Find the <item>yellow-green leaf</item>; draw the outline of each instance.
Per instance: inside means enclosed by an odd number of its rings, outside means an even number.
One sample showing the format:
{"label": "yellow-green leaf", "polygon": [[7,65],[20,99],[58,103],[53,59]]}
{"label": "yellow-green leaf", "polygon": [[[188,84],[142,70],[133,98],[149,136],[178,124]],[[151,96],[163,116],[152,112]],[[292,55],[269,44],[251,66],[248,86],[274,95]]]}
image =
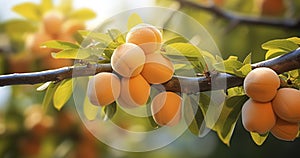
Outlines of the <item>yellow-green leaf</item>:
{"label": "yellow-green leaf", "polygon": [[53,98],[53,96],[57,87],[59,84],[54,84],[56,83],[51,82],[48,87],[46,91],[45,95],[43,99],[42,106],[44,111],[46,111],[48,108]]}
{"label": "yellow-green leaf", "polygon": [[267,42],[262,45],[262,48],[267,50],[274,49],[281,49],[287,51],[292,51],[298,48],[298,45],[292,41],[285,39],[275,39],[277,40],[272,40]]}
{"label": "yellow-green leaf", "polygon": [[79,9],[74,11],[69,14],[69,18],[78,20],[82,20],[83,21],[92,19],[96,17],[96,13],[93,11],[87,8],[81,8],[83,9]]}
{"label": "yellow-green leaf", "polygon": [[34,3],[28,2],[24,2],[26,3],[22,3],[17,5],[12,8],[12,10],[24,17],[30,20],[34,20],[37,21],[41,19],[42,15],[41,13],[38,5]]}
{"label": "yellow-green leaf", "polygon": [[300,38],[298,37],[293,37],[286,39],[293,42],[296,44],[300,45]]}
{"label": "yellow-green leaf", "polygon": [[213,128],[217,133],[222,142],[228,145],[229,147],[232,135],[237,121],[240,115],[241,110],[244,103],[245,102],[246,102],[248,98],[246,95],[241,95],[243,96],[234,96],[226,99],[225,104],[224,102],[223,108],[219,117],[219,118],[216,123],[214,128]]}
{"label": "yellow-green leaf", "polygon": [[86,95],[84,102],[83,108],[83,112],[85,116],[88,120],[95,120],[101,108],[101,107],[93,105],[89,100],[87,96]]}
{"label": "yellow-green leaf", "polygon": [[179,36],[177,37],[175,37],[168,40],[163,43],[163,45],[167,45],[175,43],[186,43],[189,41],[183,37]]}
{"label": "yellow-green leaf", "polygon": [[51,0],[41,0],[41,5],[40,3],[41,8],[41,12],[45,13],[46,12],[52,9],[53,9],[54,5],[53,6],[53,1]]}
{"label": "yellow-green leaf", "polygon": [[283,55],[287,53],[288,53],[288,51],[281,49],[272,49],[268,50],[265,56],[266,61],[268,59],[269,59],[279,56]]}
{"label": "yellow-green leaf", "polygon": [[54,107],[58,110],[60,110],[65,104],[69,99],[71,97],[73,89],[72,86],[73,88],[73,80],[71,79],[66,79],[61,82],[61,83],[57,88],[55,92],[53,97],[53,101]]}
{"label": "yellow-green leaf", "polygon": [[143,21],[141,17],[136,13],[134,13],[130,15],[128,19],[127,26],[128,30],[129,30],[135,26],[139,24],[143,23]]}
{"label": "yellow-green leaf", "polygon": [[66,49],[64,50],[63,50],[57,53],[53,53],[51,54],[53,58],[58,59],[85,59],[89,57],[90,55],[90,53],[86,51],[75,49]]}
{"label": "yellow-green leaf", "polygon": [[63,41],[55,40],[49,40],[51,41],[47,41],[41,44],[41,47],[45,47],[50,48],[63,50],[64,49],[79,49],[80,47],[79,45],[72,43]]}
{"label": "yellow-green leaf", "polygon": [[262,145],[267,138],[269,133],[267,133],[263,135],[261,135],[255,132],[250,132],[251,137],[254,142],[259,146]]}

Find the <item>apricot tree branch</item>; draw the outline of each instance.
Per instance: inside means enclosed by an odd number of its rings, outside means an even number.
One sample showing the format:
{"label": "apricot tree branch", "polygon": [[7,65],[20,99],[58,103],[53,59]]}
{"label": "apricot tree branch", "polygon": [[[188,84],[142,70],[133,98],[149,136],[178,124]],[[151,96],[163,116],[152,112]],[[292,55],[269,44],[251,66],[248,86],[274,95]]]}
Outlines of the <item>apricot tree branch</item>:
{"label": "apricot tree branch", "polygon": [[210,5],[203,5],[194,1],[186,0],[175,0],[178,2],[183,6],[187,6],[198,9],[207,11],[212,13],[216,15],[217,16],[222,17],[236,23],[243,23],[257,25],[264,25],[280,27],[289,28],[299,28],[300,26],[300,19],[277,19],[279,18],[273,19],[275,18],[258,17],[242,15],[228,11],[221,9],[215,5],[214,4]]}
{"label": "apricot tree branch", "polygon": [[[97,65],[92,65],[78,66],[66,67],[57,69],[38,72],[28,73],[19,73],[3,75],[0,75],[0,86],[14,85],[27,84],[33,84],[44,83],[50,81],[54,81],[58,82],[65,79],[78,77],[83,76],[90,76],[102,72],[112,72],[111,64],[99,64]],[[176,92],[193,93],[212,90],[225,89],[242,85],[244,79],[230,74],[224,73],[211,73],[211,77],[193,77],[173,76],[173,78],[167,82],[162,85],[167,90]],[[252,63],[252,68],[263,67],[268,67],[274,70],[279,74],[292,70],[296,69],[300,69],[300,49],[296,50],[282,56],[268,60],[253,64]]]}

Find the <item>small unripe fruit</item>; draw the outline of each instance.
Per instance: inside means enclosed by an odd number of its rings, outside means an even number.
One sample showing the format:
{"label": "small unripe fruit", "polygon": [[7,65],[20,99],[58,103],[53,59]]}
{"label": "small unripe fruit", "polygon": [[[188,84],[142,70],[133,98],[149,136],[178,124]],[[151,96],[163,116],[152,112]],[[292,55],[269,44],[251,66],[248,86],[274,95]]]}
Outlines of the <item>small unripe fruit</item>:
{"label": "small unripe fruit", "polygon": [[290,141],[292,141],[297,137],[299,129],[299,123],[290,122],[283,120],[279,118],[277,118],[275,126],[272,128],[270,132],[272,133],[272,135],[281,140]]}
{"label": "small unripe fruit", "polygon": [[290,122],[300,122],[300,102],[298,101],[300,97],[300,91],[292,88],[283,88],[279,89],[276,96],[272,102],[272,104],[274,111],[280,118]]}
{"label": "small unripe fruit", "polygon": [[130,43],[125,43],[116,48],[113,53],[111,59],[111,63],[113,70],[124,77],[131,77],[139,75],[143,68],[146,58],[144,53],[142,49],[138,46],[134,44]]}
{"label": "small unripe fruit", "polygon": [[140,75],[130,78],[122,78],[121,83],[121,92],[118,101],[121,106],[130,108],[131,107],[136,107],[138,106],[145,105],[150,95],[150,86],[146,80]]}
{"label": "small unripe fruit", "polygon": [[144,65],[143,71],[141,73],[143,76],[149,83],[154,84],[158,84],[163,83],[171,79],[173,75],[174,71],[174,68],[172,62],[159,53],[154,53],[152,54],[148,54],[146,57],[146,61]]}
{"label": "small unripe fruit", "polygon": [[273,111],[272,107],[271,102],[266,102],[264,103],[255,101],[251,98],[245,102],[242,108],[242,122],[245,129],[250,132],[256,132],[260,134],[264,134],[270,131],[270,130],[275,124],[276,120],[276,116]]}
{"label": "small unripe fruit", "polygon": [[31,52],[35,54],[36,57],[42,57],[47,56],[51,53],[52,49],[48,48],[43,48],[42,49],[41,44],[47,41],[49,41],[53,39],[52,36],[46,33],[43,32],[39,32],[29,36],[28,35],[28,39],[26,41],[26,46]]}
{"label": "small unripe fruit", "polygon": [[182,100],[180,96],[175,93],[171,92],[161,92],[153,98],[151,105],[151,109],[152,115],[156,123],[161,126],[173,126],[178,124],[180,120],[181,116],[181,110]]}
{"label": "small unripe fruit", "polygon": [[126,37],[126,42],[131,43],[133,43],[140,46],[144,51],[146,55],[147,54],[153,53],[161,48],[160,47],[162,41],[162,37],[161,33],[158,29],[151,25],[145,24],[139,24],[132,28],[128,33]]}
{"label": "small unripe fruit", "polygon": [[262,68],[257,68],[251,71],[246,77],[244,81],[244,89],[246,94],[254,100],[256,101],[263,102],[268,102],[272,100],[275,96],[277,92],[277,90],[280,86],[280,80],[277,74],[272,69],[264,67],[260,67]]}
{"label": "small unripe fruit", "polygon": [[88,97],[91,103],[95,105],[104,106],[108,105],[112,103],[119,97],[120,91],[120,81],[118,77],[114,74],[113,73],[101,72],[103,73],[99,73],[91,78],[88,83],[87,94]]}
{"label": "small unripe fruit", "polygon": [[44,30],[48,33],[52,35],[56,35],[60,33],[64,20],[64,16],[59,12],[55,11],[50,11],[45,14],[43,18],[43,22]]}

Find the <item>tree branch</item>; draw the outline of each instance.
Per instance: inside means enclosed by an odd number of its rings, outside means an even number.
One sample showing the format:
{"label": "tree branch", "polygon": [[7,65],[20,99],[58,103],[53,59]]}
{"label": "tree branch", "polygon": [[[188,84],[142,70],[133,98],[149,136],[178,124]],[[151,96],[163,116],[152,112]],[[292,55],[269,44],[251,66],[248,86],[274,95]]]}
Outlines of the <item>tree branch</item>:
{"label": "tree branch", "polygon": [[[0,75],[0,86],[14,85],[25,84],[31,84],[44,83],[50,81],[54,81],[58,82],[65,79],[83,76],[90,76],[102,72],[112,72],[111,64],[99,64],[97,65],[75,66],[70,67],[66,67],[57,69],[30,73],[19,73],[4,75]],[[212,73],[210,77],[191,77],[175,76],[169,81],[163,84],[164,88],[169,91],[189,93],[195,93],[205,91],[215,90],[222,89],[227,89],[232,87],[241,86],[244,79],[230,74],[224,73]],[[279,74],[292,70],[300,68],[300,49],[296,50],[282,56],[268,60],[253,64],[252,63],[252,68],[263,67],[268,67],[274,70]],[[224,81],[226,81],[226,85],[223,85]]]}
{"label": "tree branch", "polygon": [[292,28],[299,28],[300,26],[300,19],[281,19],[275,18],[277,19],[272,18],[258,17],[242,15],[232,12],[221,9],[215,5],[214,4],[210,5],[203,5],[199,3],[187,0],[175,0],[178,2],[183,6],[187,6],[198,9],[204,10],[212,13],[216,15],[217,16],[224,18],[236,23],[242,23],[256,25],[265,25],[277,27]]}

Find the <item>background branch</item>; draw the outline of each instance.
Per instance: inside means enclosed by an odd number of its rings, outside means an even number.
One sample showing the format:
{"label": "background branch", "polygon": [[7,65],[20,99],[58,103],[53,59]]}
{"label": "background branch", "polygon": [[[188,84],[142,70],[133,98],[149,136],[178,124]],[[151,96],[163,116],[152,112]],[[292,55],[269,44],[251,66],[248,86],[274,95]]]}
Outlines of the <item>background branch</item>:
{"label": "background branch", "polygon": [[[19,73],[4,75],[0,75],[0,86],[14,85],[23,84],[31,84],[44,83],[50,81],[54,81],[58,82],[65,79],[83,76],[90,76],[102,72],[112,72],[111,64],[99,64],[97,65],[75,66],[57,69],[38,72],[28,73]],[[230,74],[224,73],[212,73],[210,77],[191,77],[175,76],[169,81],[163,84],[164,88],[169,91],[189,93],[195,93],[205,91],[215,90],[220,89],[227,89],[232,87],[241,86],[244,79]],[[252,68],[263,67],[268,67],[274,70],[279,74],[292,70],[300,68],[300,49],[296,50],[282,56],[268,60],[253,64],[252,63]],[[225,86],[223,83],[226,81]]]}
{"label": "background branch", "polygon": [[251,16],[247,15],[249,16],[239,14],[221,9],[215,5],[214,4],[210,5],[204,5],[193,1],[185,0],[175,0],[178,2],[183,6],[187,6],[198,9],[210,12],[216,15],[217,16],[224,18],[231,21],[231,22],[238,23],[243,23],[255,25],[265,25],[277,27],[292,28],[299,28],[300,26],[300,19],[284,19],[259,17]]}

